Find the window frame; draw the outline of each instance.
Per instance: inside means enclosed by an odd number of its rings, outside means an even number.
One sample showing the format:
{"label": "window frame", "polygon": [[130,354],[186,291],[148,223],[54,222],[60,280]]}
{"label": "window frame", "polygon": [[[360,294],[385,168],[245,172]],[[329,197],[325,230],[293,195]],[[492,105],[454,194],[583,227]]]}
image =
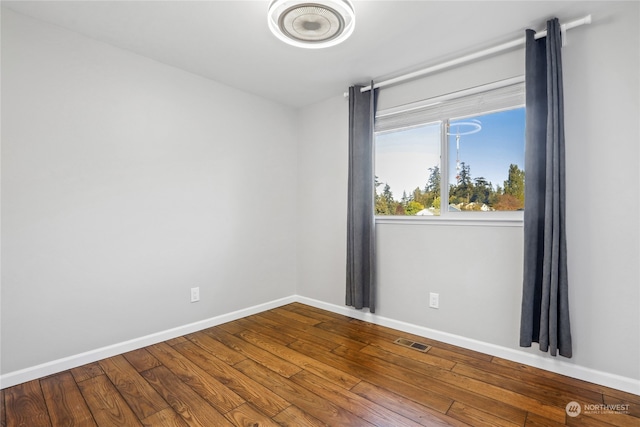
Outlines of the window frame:
{"label": "window frame", "polygon": [[[450,121],[457,120],[484,114],[489,114],[525,107],[524,101],[500,108],[484,110],[473,113],[459,115],[423,122],[417,121],[411,126],[423,126],[440,122],[440,169],[441,173],[440,192],[442,202],[440,208],[440,215],[430,216],[395,215],[374,215],[376,224],[426,224],[451,225],[523,227],[524,211],[502,211],[480,212],[469,211],[457,212],[449,210],[449,136],[447,132],[447,127]],[[487,84],[401,106],[386,109],[376,114],[376,118],[394,115],[400,116],[422,109],[433,107],[451,100],[488,92],[505,87],[521,84],[524,92],[524,75]],[[385,130],[374,132],[374,139],[376,134],[385,132]]]}

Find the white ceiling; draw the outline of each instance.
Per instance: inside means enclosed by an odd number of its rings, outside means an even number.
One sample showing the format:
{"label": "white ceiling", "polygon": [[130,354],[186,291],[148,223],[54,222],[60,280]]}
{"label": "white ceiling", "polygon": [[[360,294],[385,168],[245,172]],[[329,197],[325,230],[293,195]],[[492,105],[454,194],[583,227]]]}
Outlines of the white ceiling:
{"label": "white ceiling", "polygon": [[607,2],[577,1],[373,1],[354,1],[356,13],[356,27],[352,37],[340,45],[324,49],[300,49],[283,43],[269,32],[266,16],[269,0],[199,1],[3,1],[2,5],[17,12],[70,29],[93,38],[219,82],[295,107],[305,106],[342,93],[351,85],[394,75],[523,36],[525,28],[543,29],[546,19],[557,16],[563,23],[593,13],[594,23],[606,12]]}

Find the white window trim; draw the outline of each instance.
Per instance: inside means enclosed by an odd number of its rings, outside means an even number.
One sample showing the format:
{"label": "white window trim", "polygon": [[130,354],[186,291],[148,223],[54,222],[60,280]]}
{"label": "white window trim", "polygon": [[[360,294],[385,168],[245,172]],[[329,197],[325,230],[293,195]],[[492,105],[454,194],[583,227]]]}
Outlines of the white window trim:
{"label": "white window trim", "polygon": [[[375,224],[399,224],[418,225],[441,226],[484,226],[507,227],[523,227],[523,211],[516,212],[453,212],[445,217],[441,216],[375,216]],[[504,213],[507,213],[511,215],[499,215]]]}
{"label": "white window trim", "polygon": [[[468,212],[454,212],[448,211],[448,203],[441,205],[440,216],[375,215],[375,224],[447,225],[464,226],[492,226],[523,227],[524,217],[524,211]],[[404,113],[434,106],[443,102],[492,90],[524,82],[524,75],[511,78],[459,91],[412,103],[383,110],[376,113],[376,117],[382,117]],[[440,169],[444,164],[449,165],[448,136],[444,128],[445,124],[442,120],[441,125],[441,154]],[[449,200],[449,184],[448,179],[441,179],[441,200]],[[515,105],[509,108],[519,108],[524,105]],[[463,117],[450,117],[449,120],[455,120]],[[490,113],[500,110],[485,112]]]}

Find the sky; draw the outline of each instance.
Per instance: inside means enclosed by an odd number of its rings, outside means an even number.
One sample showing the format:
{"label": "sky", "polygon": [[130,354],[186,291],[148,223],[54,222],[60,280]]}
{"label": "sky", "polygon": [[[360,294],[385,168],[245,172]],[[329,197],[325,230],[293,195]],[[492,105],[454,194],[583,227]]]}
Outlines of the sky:
{"label": "sky", "polygon": [[[517,164],[520,169],[524,170],[524,108],[506,111],[451,121],[449,141],[449,183],[455,183],[456,167],[456,140],[455,133],[459,130],[460,138],[459,160],[469,166],[472,178],[483,177],[494,185],[503,187],[508,174],[509,164]],[[429,169],[440,164],[440,124],[436,123],[409,129],[376,135],[375,173],[379,182],[389,184],[395,200],[400,200],[404,190],[409,196],[417,186],[423,190],[429,176]],[[480,125],[466,125],[462,123],[477,123]],[[382,192],[383,186],[378,187],[378,192]]]}

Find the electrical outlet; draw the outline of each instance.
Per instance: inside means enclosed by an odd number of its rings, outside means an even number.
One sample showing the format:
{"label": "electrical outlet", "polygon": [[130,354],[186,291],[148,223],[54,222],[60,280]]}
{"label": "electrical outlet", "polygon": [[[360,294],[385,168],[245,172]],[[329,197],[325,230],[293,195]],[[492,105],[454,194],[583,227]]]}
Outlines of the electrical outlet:
{"label": "electrical outlet", "polygon": [[191,288],[191,303],[196,302],[200,300],[199,287],[193,287],[195,288]]}
{"label": "electrical outlet", "polygon": [[437,293],[430,293],[429,296],[429,307],[437,309],[439,308],[439,294]]}

